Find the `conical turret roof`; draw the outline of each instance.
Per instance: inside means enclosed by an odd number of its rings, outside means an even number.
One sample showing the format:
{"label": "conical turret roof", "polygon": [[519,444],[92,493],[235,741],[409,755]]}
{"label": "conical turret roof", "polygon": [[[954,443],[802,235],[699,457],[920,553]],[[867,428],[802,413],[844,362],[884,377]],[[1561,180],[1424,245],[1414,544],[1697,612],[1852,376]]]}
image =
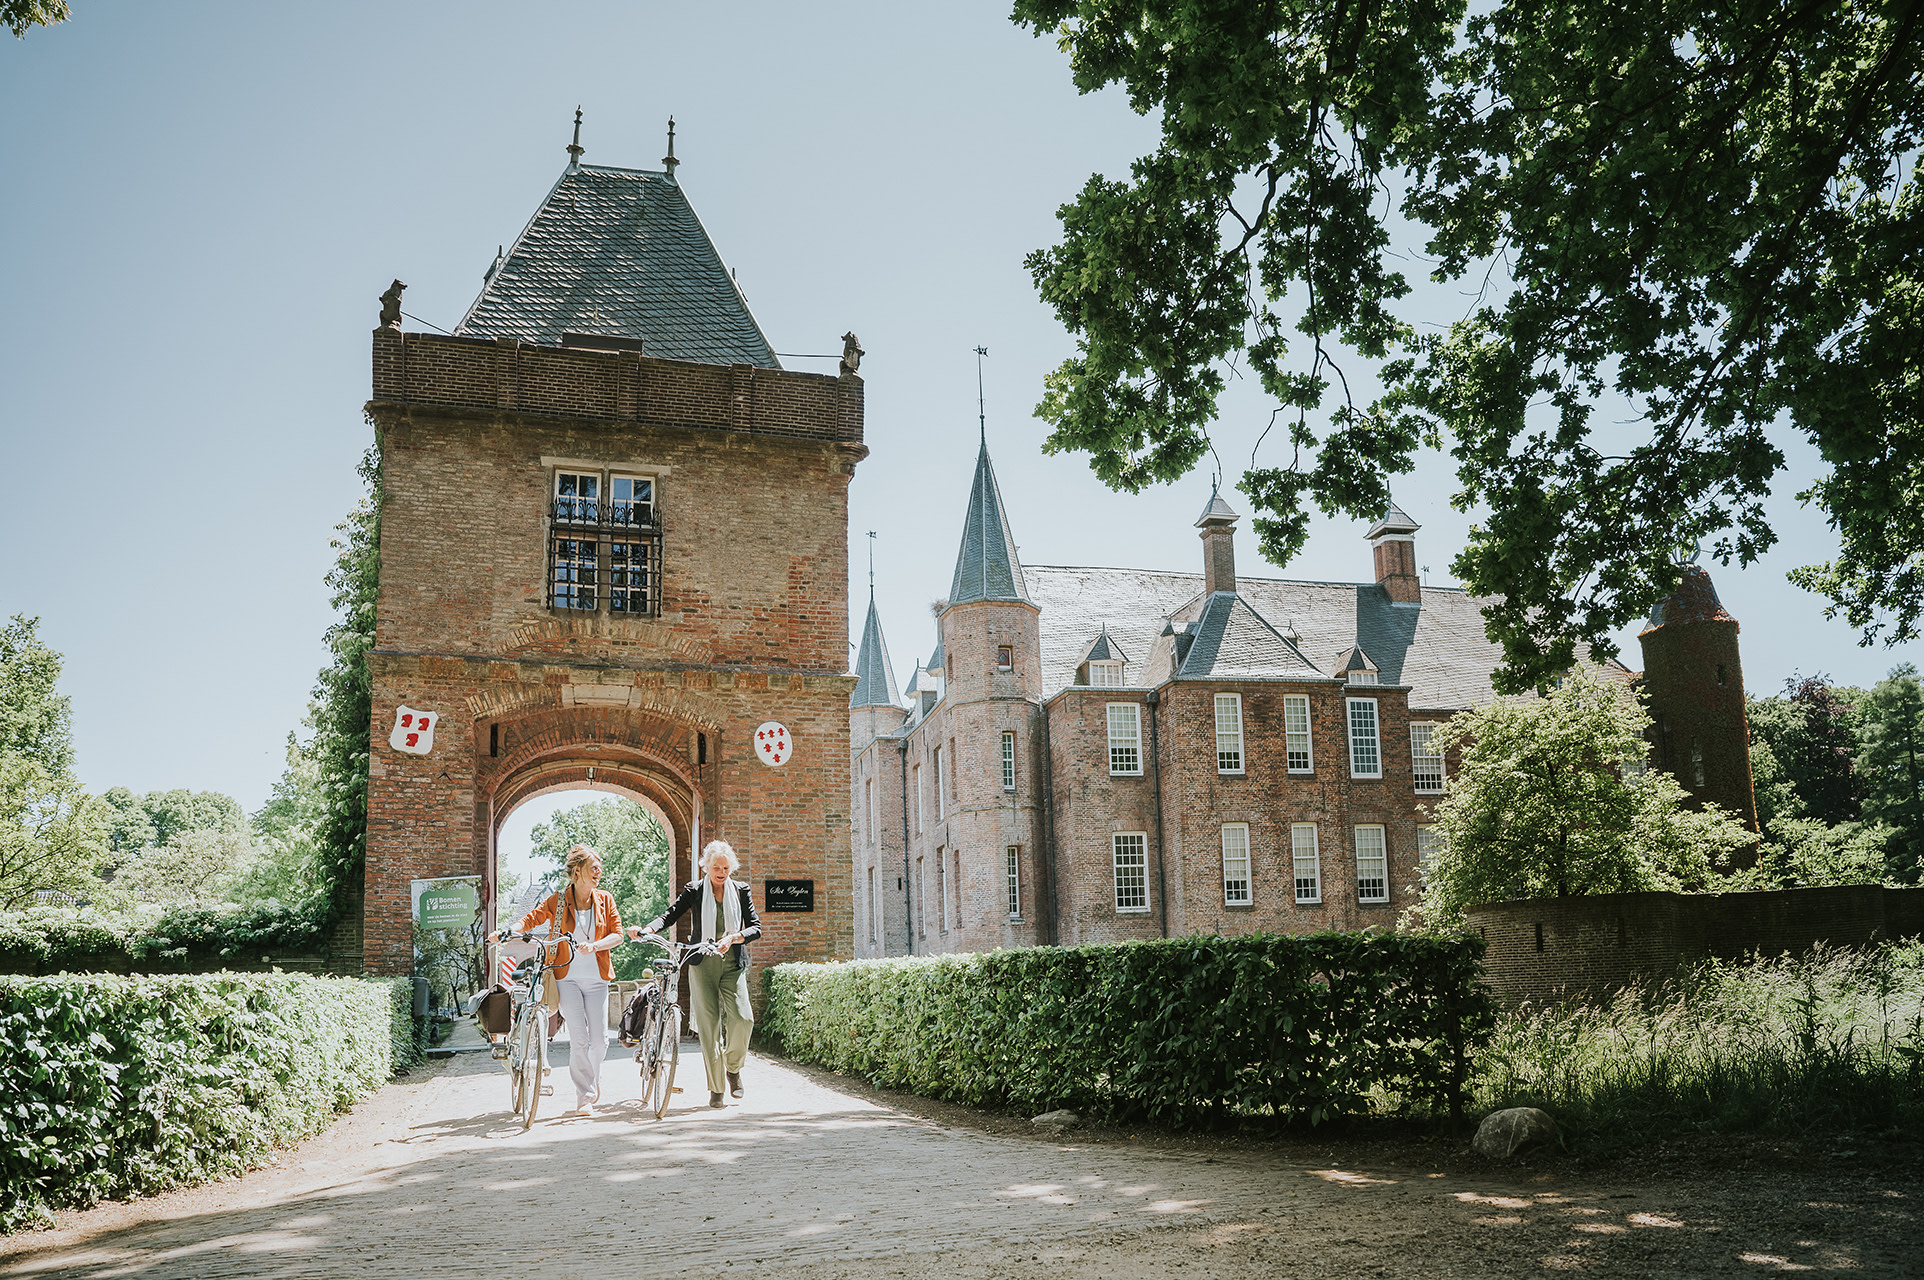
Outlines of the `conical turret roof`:
{"label": "conical turret roof", "polygon": [[871,595],[854,670],[858,682],[850,697],[850,708],[877,706],[900,707],[901,703],[874,599]]}
{"label": "conical turret roof", "polygon": [[952,605],[980,601],[1028,601],[1016,547],[985,442],[981,445],[948,603]]}

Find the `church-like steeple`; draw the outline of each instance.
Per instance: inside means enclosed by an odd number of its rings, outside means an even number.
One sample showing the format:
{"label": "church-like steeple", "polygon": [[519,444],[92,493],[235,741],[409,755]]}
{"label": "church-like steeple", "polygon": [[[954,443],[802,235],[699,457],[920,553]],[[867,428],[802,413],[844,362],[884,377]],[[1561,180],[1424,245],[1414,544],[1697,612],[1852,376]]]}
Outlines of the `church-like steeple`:
{"label": "church-like steeple", "polygon": [[1016,548],[984,438],[979,454],[962,539],[948,601],[950,605],[979,601],[1028,601]]}
{"label": "church-like steeple", "polygon": [[878,706],[900,708],[901,702],[872,592],[854,670],[858,683],[850,696],[850,709]]}

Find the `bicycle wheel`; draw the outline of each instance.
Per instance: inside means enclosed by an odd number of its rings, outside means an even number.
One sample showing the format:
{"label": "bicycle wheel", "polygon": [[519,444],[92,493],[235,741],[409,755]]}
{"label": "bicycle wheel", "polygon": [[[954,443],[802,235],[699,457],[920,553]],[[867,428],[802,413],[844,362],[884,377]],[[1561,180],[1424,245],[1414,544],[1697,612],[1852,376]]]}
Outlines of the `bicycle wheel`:
{"label": "bicycle wheel", "polygon": [[680,1010],[676,1004],[669,1003],[663,1009],[654,1052],[654,1072],[652,1084],[653,1113],[658,1119],[663,1117],[670,1104],[678,1062],[680,1034]]}
{"label": "bicycle wheel", "polygon": [[537,1005],[532,1009],[529,1021],[529,1051],[524,1073],[525,1085],[522,1093],[520,1110],[523,1130],[529,1129],[535,1119],[548,1072],[547,1061],[547,1015],[544,1007]]}
{"label": "bicycle wheel", "polygon": [[526,1096],[534,1077],[532,1040],[536,1018],[533,1012],[525,1012],[513,1030],[508,1064],[511,1089],[511,1112],[519,1116],[526,1107]]}

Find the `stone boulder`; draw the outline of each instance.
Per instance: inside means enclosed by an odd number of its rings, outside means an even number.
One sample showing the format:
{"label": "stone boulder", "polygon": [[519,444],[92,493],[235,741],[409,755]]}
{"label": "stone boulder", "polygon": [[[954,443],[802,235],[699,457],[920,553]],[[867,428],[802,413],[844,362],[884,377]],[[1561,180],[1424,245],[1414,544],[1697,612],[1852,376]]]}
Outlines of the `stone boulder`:
{"label": "stone boulder", "polygon": [[1548,1113],[1533,1107],[1517,1107],[1494,1112],[1483,1120],[1474,1138],[1473,1145],[1476,1152],[1490,1158],[1508,1158],[1523,1149],[1541,1142],[1555,1142],[1558,1133],[1557,1124]]}
{"label": "stone boulder", "polygon": [[1042,1114],[1032,1118],[1032,1124],[1037,1127],[1051,1129],[1058,1132],[1077,1127],[1081,1122],[1079,1115],[1072,1110],[1062,1109]]}

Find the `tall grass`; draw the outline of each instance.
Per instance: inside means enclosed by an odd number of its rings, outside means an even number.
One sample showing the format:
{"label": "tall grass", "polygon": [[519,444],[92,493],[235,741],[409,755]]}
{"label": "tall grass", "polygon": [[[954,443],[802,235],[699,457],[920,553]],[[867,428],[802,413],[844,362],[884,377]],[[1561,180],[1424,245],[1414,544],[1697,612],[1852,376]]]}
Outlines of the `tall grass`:
{"label": "tall grass", "polygon": [[1625,990],[1602,1006],[1577,1002],[1522,1008],[1501,1017],[1494,1038],[1478,1057],[1472,1088],[1480,1107],[1540,1106],[1577,1133],[1613,1134],[1629,1141],[1668,1131],[1789,1131],[1864,1129],[1924,1131],[1924,945],[1913,943],[1862,952],[1825,949],[1802,957],[1707,962],[1666,983]]}

